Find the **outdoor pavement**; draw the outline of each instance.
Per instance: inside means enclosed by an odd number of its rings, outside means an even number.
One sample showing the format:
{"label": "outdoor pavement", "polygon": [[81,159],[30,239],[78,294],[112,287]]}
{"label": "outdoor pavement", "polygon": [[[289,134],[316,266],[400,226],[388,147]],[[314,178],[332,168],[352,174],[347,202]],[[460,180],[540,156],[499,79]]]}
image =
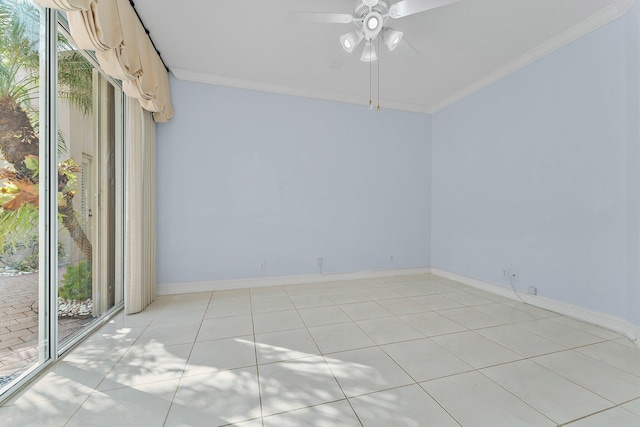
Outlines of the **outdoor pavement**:
{"label": "outdoor pavement", "polygon": [[[11,277],[0,277],[0,387],[37,362],[39,357],[38,346],[38,272]],[[59,324],[59,342],[63,340],[80,329],[93,319],[80,320],[76,319],[60,319]]]}

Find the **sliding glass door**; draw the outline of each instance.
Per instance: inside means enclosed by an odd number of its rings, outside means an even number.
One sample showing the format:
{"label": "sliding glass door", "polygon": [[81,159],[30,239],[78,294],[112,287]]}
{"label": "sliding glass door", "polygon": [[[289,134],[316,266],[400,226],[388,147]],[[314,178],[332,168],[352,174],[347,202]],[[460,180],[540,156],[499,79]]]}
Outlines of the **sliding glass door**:
{"label": "sliding glass door", "polygon": [[45,285],[41,274],[43,261],[42,252],[39,201],[43,182],[39,170],[40,147],[44,142],[39,134],[43,124],[40,112],[41,97],[41,45],[40,41],[41,11],[27,2],[15,0],[0,0],[0,283],[0,390],[48,358],[48,304],[49,290]]}
{"label": "sliding glass door", "polygon": [[69,35],[64,14],[37,7],[29,0],[0,0],[0,401],[19,385],[27,381],[102,322],[123,304],[123,96],[119,83],[104,76],[92,55],[78,49]]}
{"label": "sliding glass door", "polygon": [[118,223],[121,223],[121,186],[122,106],[121,90],[103,76],[88,57],[76,48],[63,27],[58,38],[58,90],[61,95],[57,102],[57,118],[60,147],[58,151],[58,215],[60,219],[58,237],[58,262],[59,266],[58,307],[59,317],[58,338],[62,349],[78,334],[123,300],[121,262],[117,262],[116,254],[122,254]]}

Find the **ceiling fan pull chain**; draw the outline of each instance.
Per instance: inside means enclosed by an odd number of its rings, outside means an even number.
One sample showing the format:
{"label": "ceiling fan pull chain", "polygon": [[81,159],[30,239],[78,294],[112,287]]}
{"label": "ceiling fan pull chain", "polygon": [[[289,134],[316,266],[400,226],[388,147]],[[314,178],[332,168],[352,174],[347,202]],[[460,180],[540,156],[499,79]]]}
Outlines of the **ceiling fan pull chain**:
{"label": "ceiling fan pull chain", "polygon": [[371,56],[372,44],[373,43],[369,42],[369,51],[370,55],[369,55],[370,75],[370,90],[369,109],[373,111],[372,94],[372,65]]}
{"label": "ceiling fan pull chain", "polygon": [[377,93],[378,99],[377,108],[377,112],[380,112],[381,109],[380,104],[380,65],[382,53],[379,46],[380,39],[378,36],[377,41],[377,48],[379,57],[377,63],[377,75]]}

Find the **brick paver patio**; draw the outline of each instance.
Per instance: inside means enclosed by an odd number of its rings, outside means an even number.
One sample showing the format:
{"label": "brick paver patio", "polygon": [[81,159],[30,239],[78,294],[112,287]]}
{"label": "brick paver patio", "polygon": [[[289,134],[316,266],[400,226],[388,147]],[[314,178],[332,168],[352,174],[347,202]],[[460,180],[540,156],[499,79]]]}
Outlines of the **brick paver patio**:
{"label": "brick paver patio", "polygon": [[[38,281],[40,276],[36,273],[11,277],[0,277],[0,387],[18,375],[38,361]],[[93,319],[80,320],[74,319],[60,319],[59,324],[59,340],[62,341],[80,329]]]}

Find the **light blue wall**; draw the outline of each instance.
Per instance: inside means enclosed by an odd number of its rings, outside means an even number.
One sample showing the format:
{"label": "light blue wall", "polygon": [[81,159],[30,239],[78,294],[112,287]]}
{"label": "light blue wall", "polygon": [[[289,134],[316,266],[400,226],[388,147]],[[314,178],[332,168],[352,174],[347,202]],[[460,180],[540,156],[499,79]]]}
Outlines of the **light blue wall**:
{"label": "light blue wall", "polygon": [[[319,273],[317,258],[324,257],[324,273],[428,266],[430,262],[429,179],[431,120],[429,116],[383,109],[379,114],[365,107],[171,80],[171,91],[176,114],[170,123],[157,125],[157,211],[157,254],[158,284],[169,284],[227,279]],[[262,259],[267,268],[262,272],[258,267]]]}
{"label": "light blue wall", "polygon": [[625,318],[640,325],[640,293],[638,243],[640,180],[638,81],[640,76],[638,40],[639,9],[637,4],[627,15],[551,54],[474,95],[433,116],[432,155],[432,266],[505,286],[510,283],[501,277],[503,268],[518,268],[520,273],[519,289],[537,286],[539,295]]}
{"label": "light blue wall", "polygon": [[[617,316],[640,325],[640,33],[640,7],[636,4],[627,15],[559,50],[432,117],[387,110],[374,114],[363,107],[171,80],[176,116],[171,123],[158,125],[158,280],[160,284],[317,273],[316,258],[324,257],[324,272],[347,272],[380,269],[432,266],[508,287],[501,275],[504,268],[516,268],[520,274],[519,289],[536,286],[540,295]],[[257,269],[260,260],[266,261],[266,271]]]}

